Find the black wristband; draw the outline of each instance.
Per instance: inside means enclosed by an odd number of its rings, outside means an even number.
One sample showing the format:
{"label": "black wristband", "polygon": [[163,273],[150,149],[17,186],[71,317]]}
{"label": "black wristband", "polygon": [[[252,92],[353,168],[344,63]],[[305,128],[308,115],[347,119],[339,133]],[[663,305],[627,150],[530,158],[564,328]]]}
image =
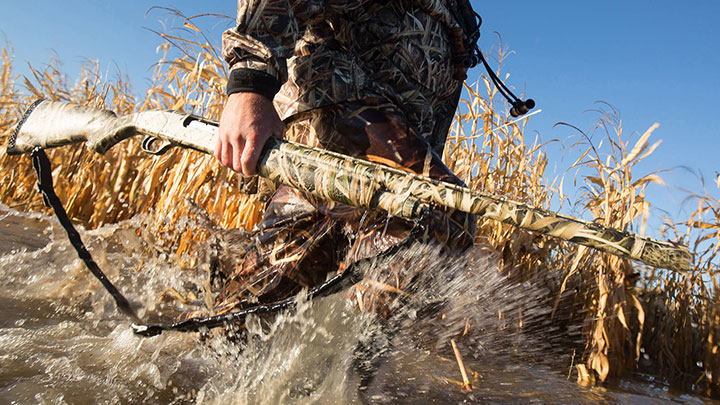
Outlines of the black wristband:
{"label": "black wristband", "polygon": [[251,69],[240,68],[231,71],[227,86],[227,96],[239,92],[251,92],[263,95],[272,100],[280,89],[281,83],[273,76],[267,73]]}

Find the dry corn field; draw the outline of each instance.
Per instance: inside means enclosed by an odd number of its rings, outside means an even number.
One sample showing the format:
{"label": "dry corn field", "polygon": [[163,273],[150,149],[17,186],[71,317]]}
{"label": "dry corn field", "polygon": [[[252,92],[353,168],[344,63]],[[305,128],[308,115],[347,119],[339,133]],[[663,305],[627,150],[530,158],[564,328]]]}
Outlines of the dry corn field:
{"label": "dry corn field", "polygon": [[[513,282],[542,281],[549,286],[546,300],[554,308],[550,321],[561,327],[580,327],[585,344],[568,343],[568,352],[577,351],[572,368],[580,384],[597,384],[638,371],[649,373],[681,390],[720,397],[720,302],[717,298],[720,280],[717,256],[720,245],[720,198],[720,178],[709,193],[688,196],[694,212],[686,219],[666,219],[665,237],[688,245],[694,253],[693,269],[686,274],[644,267],[619,258],[487,220],[480,220],[476,240],[494,246],[502,259],[502,270]],[[514,122],[494,103],[497,90],[482,75],[480,81],[467,87],[469,96],[462,100],[443,157],[453,171],[471,187],[550,210],[553,200],[577,216],[593,217],[604,226],[643,233],[652,203],[644,199],[646,187],[663,181],[656,173],[639,176],[632,170],[642,159],[650,159],[659,142],[652,140],[653,126],[638,138],[629,136],[612,110],[603,116],[594,129],[580,135],[571,152],[578,157],[565,177],[550,181],[545,170],[553,157],[547,155],[545,146],[524,137],[522,121]],[[187,199],[203,208],[221,228],[252,228],[260,219],[264,205],[257,196],[241,194],[237,175],[219,166],[213,158],[190,151],[177,150],[155,158],[141,152],[138,138],[121,143],[101,157],[81,145],[49,150],[57,192],[72,219],[90,228],[119,221],[144,213],[158,240],[178,255],[180,268],[191,268],[206,236],[175,225],[179,218],[195,214]],[[88,62],[77,80],[68,81],[55,63],[33,69],[28,78],[13,73],[12,49],[3,47],[0,81],[0,168],[0,202],[17,210],[49,213],[35,189],[35,177],[28,156],[10,157],[3,152],[13,128],[27,106],[38,97],[113,110],[119,115],[151,109],[181,110],[217,120],[223,104],[227,70],[207,38],[188,19],[184,36],[164,35],[163,57],[155,68],[152,85],[142,100],[136,100],[126,79],[107,80],[99,72],[98,66]],[[579,197],[571,208],[563,191],[574,174]]]}

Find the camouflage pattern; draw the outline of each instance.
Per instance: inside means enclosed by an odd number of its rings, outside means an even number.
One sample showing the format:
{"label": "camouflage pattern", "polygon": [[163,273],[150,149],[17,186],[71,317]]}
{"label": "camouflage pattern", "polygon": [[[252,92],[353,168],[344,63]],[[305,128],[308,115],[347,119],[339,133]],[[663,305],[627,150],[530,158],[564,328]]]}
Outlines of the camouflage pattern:
{"label": "camouflage pattern", "polygon": [[[400,207],[395,211],[390,211],[391,215],[404,216],[406,212],[418,213],[425,209],[427,203],[496,220],[528,230],[556,237],[615,255],[643,262],[651,266],[686,272],[690,266],[691,256],[686,247],[669,242],[665,242],[619,230],[605,227],[599,224],[555,213],[445,182],[357,159],[289,143],[284,143],[276,148],[266,150],[267,158],[263,158],[262,175],[273,180],[319,196],[370,209],[377,207],[379,198],[389,193],[399,196],[401,200],[409,196],[412,207]],[[297,169],[302,165],[311,165],[301,170]]]}
{"label": "camouflage pattern", "polygon": [[[449,0],[424,0],[419,2],[358,0],[238,0],[237,26],[223,33],[223,54],[231,69],[254,69],[273,75],[283,85],[274,99],[276,109],[287,125],[285,139],[351,156],[362,157],[455,183],[462,184],[439,160],[458,100],[466,70],[455,63],[456,57],[465,55],[461,30],[449,11]],[[273,199],[257,235],[254,249],[229,279],[229,286],[218,298],[217,312],[228,311],[241,302],[256,299],[266,302],[264,296],[311,286],[331,271],[365,257],[375,255],[406,238],[413,224],[400,218],[388,220],[385,214],[366,214],[350,207],[380,208],[412,215],[423,204],[401,195],[383,192],[362,194],[333,190],[334,195],[303,193],[283,187]],[[476,219],[467,213],[437,212],[433,216],[433,237],[462,249],[472,244]],[[351,181],[345,186],[362,193],[371,190]],[[339,257],[325,257],[327,240],[333,241],[329,249],[338,251]],[[286,171],[295,169],[283,164]]]}
{"label": "camouflage pattern", "polygon": [[[420,163],[422,147],[413,148],[415,155],[405,160],[420,176],[387,165],[393,162],[382,158],[382,154],[396,154],[397,148],[382,152],[370,153],[372,145],[353,157],[296,143],[272,139],[264,150],[258,168],[261,175],[278,183],[342,204],[335,206],[327,201],[326,206],[336,211],[349,205],[370,210],[384,209],[394,216],[413,218],[434,204],[453,210],[471,213],[594,248],[602,251],[640,261],[652,266],[679,271],[689,270],[691,256],[686,247],[604,227],[596,223],[562,215],[465,188],[443,181],[437,181],[424,176],[431,173],[446,180],[453,178],[445,175],[439,166],[425,166],[425,159]],[[43,101],[32,106],[15,129],[7,153],[12,154],[28,153],[36,146],[47,148],[87,141],[90,148],[102,153],[121,140],[137,135],[151,135],[158,138],[160,144],[186,147],[213,155],[218,124],[199,118],[170,111],[149,111],[118,118],[111,112],[54,101]],[[299,132],[296,139],[312,143],[314,138],[327,139],[327,135],[313,135],[312,126],[288,127],[288,134]],[[401,137],[407,146],[413,145],[410,137]],[[438,157],[430,155],[432,161]]]}
{"label": "camouflage pattern", "polygon": [[[411,199],[405,194],[385,193],[369,179],[339,175],[338,169],[350,170],[359,159],[348,158],[353,156],[385,163],[412,173],[424,173],[441,181],[461,186],[462,182],[446,167],[424,138],[417,134],[402,114],[391,107],[372,100],[362,100],[312,110],[293,121],[286,128],[285,137],[299,145],[312,145],[314,150],[333,149],[332,156],[344,156],[350,160],[337,160],[332,167],[325,166],[326,161],[316,159],[316,170],[309,171],[297,168],[295,156],[285,153],[264,155],[259,173],[269,179],[284,184],[272,200],[254,238],[254,242],[237,267],[228,277],[227,286],[218,297],[215,313],[223,313],[258,301],[267,302],[280,299],[305,287],[311,288],[325,280],[328,272],[340,271],[348,265],[378,254],[405,239],[413,228],[413,223],[401,217],[389,217],[385,211],[377,211],[378,206],[396,210]],[[428,237],[451,249],[462,250],[473,244],[476,216],[450,210],[428,210]],[[360,289],[351,293],[365,309],[383,308],[377,295],[366,289]],[[377,281],[403,290],[407,281],[397,277],[396,268],[385,270]],[[419,208],[426,206],[418,202],[415,206]],[[406,212],[413,216],[420,212]]]}
{"label": "camouflage pattern", "polygon": [[537,208],[456,185],[389,167],[381,166],[370,162],[296,144],[275,142],[276,146],[266,149],[259,171],[262,175],[277,182],[290,185],[300,190],[347,204],[370,209],[379,207],[378,201],[388,194],[399,196],[399,200],[411,199],[407,206],[400,206],[390,213],[397,216],[416,215],[431,204],[496,220],[528,230],[556,237],[612,254],[643,262],[651,266],[686,272],[690,268],[691,255],[685,246],[641,236]]}
{"label": "camouflage pattern", "polygon": [[[85,142],[94,136],[100,139],[106,139],[113,136],[117,131],[118,120],[113,112],[105,110],[100,110],[68,103],[48,101],[41,99],[32,103],[25,112],[12,133],[6,150],[9,155],[16,155],[31,152],[34,147],[51,148],[79,142]],[[104,127],[110,125],[111,131]]]}
{"label": "camouflage pattern", "polygon": [[318,108],[351,101],[375,99],[391,104],[403,114],[420,135],[426,139],[440,156],[457,101],[466,69],[454,63],[456,58],[466,54],[462,44],[462,31],[448,9],[450,0],[427,0],[412,2],[401,0],[380,1],[358,0],[238,0],[237,27],[223,33],[223,55],[232,69],[243,68],[255,69],[275,76],[283,85],[275,100],[275,106],[283,119]]}

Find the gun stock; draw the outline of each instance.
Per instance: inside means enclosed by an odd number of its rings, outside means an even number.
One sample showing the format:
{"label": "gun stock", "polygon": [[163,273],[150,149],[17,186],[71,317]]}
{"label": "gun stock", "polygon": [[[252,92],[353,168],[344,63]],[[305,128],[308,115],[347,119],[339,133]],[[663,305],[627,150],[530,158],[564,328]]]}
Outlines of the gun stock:
{"label": "gun stock", "polygon": [[[143,135],[165,141],[163,147],[180,146],[211,154],[214,152],[216,124],[206,121],[201,118],[170,111],[149,111],[118,117],[112,111],[95,109],[83,106],[56,101],[38,100],[31,105],[21,119],[11,136],[7,151],[10,156],[31,152],[34,147],[51,148],[76,143],[85,142],[90,149],[102,154],[119,142],[132,136]],[[156,153],[160,150],[146,149],[151,153]]]}
{"label": "gun stock", "polygon": [[[685,272],[690,268],[691,256],[686,247],[641,236],[555,213],[516,202],[340,154],[272,138],[266,145],[258,164],[258,173],[263,177],[336,202],[366,209],[383,209],[393,215],[408,218],[417,217],[432,204],[479,215],[528,230],[556,237],[658,267]],[[148,111],[117,118],[113,112],[50,101],[35,102],[17,126],[8,146],[8,154],[29,153],[34,147],[49,148],[83,141],[96,152],[103,153],[121,140],[137,135],[146,135],[142,148],[150,153],[160,154],[175,146],[193,149],[204,153],[213,154],[217,133],[217,124],[202,118],[170,111]]]}

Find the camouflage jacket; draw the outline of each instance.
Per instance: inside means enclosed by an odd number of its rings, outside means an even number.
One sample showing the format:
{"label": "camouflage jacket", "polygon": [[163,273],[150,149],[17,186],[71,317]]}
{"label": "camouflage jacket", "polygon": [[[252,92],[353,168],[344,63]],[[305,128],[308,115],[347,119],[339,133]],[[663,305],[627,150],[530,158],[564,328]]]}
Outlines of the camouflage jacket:
{"label": "camouflage jacket", "polygon": [[428,140],[436,151],[441,151],[454,113],[465,70],[453,63],[453,56],[462,52],[461,30],[448,9],[448,0],[238,0],[237,26],[223,33],[223,55],[232,70],[245,69],[267,73],[283,85],[273,100],[282,119],[301,112],[346,101],[373,99],[391,103],[402,111],[420,134]]}

